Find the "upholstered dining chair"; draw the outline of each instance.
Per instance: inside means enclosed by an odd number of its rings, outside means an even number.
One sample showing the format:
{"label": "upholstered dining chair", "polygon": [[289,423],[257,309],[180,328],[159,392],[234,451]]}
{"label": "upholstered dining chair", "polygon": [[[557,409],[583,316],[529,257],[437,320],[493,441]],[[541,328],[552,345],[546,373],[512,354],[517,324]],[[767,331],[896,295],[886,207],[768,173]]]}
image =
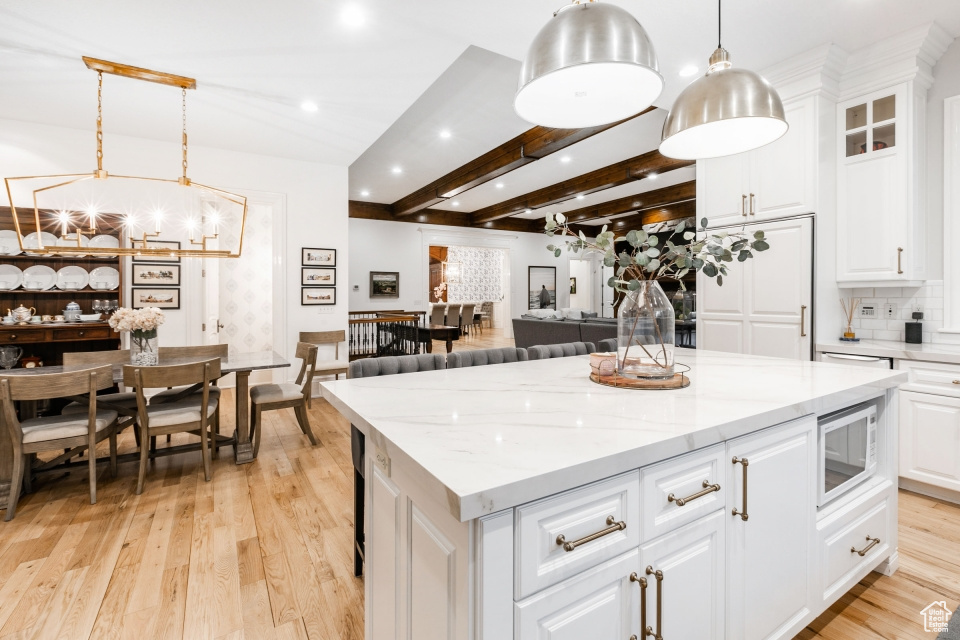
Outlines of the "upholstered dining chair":
{"label": "upholstered dining chair", "polygon": [[462,332],[466,333],[473,324],[476,303],[464,303],[461,308],[459,326]]}
{"label": "upholstered dining chair", "polygon": [[[438,354],[420,354],[418,355],[392,356],[356,360],[350,363],[349,378],[361,378],[446,369],[445,356]],[[365,480],[364,476],[365,440],[363,433],[355,426],[351,424],[351,439],[352,459],[354,467],[354,518],[355,538],[354,542],[355,576],[359,576],[363,573],[364,543],[364,498]]]}
{"label": "upholstered dining chair", "polygon": [[447,369],[463,368],[529,360],[527,349],[512,347],[489,349],[453,352],[447,355],[446,364]]}
{"label": "upholstered dining chair", "polygon": [[[226,358],[229,354],[229,344],[212,344],[208,345],[169,347],[159,347],[158,355],[161,365],[166,359],[183,358]],[[198,397],[202,390],[198,389],[190,392],[191,385],[165,389],[150,396],[149,403],[156,404],[176,401],[192,397]],[[218,458],[220,445],[219,441],[220,429],[219,410],[216,414],[216,420],[213,426],[214,436],[213,458]],[[218,382],[215,378],[208,386],[210,386],[209,394],[219,401],[222,390],[217,386]],[[154,437],[151,441],[151,450],[156,450],[156,441]],[[172,440],[169,433],[166,438],[167,443]]]}
{"label": "upholstered dining chair", "polygon": [[493,301],[485,301],[480,304],[479,312],[481,324],[485,321],[488,323],[488,328],[493,328],[492,322],[493,316]]}
{"label": "upholstered dining chair", "polygon": [[[63,352],[63,363],[65,367],[126,364],[130,362],[130,350],[111,350],[84,352]],[[127,392],[121,384],[119,393],[99,394],[99,402],[109,404],[112,408],[123,407],[126,411],[118,412],[132,416],[136,415],[137,401],[136,392]],[[69,404],[61,410],[62,415],[81,413],[85,413],[87,409],[87,403],[75,401]]]}
{"label": "upholstered dining chair", "polygon": [[[149,456],[147,442],[156,436],[184,432],[191,433],[200,437],[202,462],[206,482],[212,479],[209,438],[212,427],[218,420],[219,408],[219,396],[212,393],[212,382],[221,376],[221,366],[219,357],[207,360],[184,364],[152,366],[143,367],[131,365],[123,366],[124,384],[136,388],[138,404],[138,427],[141,431],[140,462],[136,494],[142,493]],[[178,400],[148,405],[147,389],[200,385],[199,392]]]}
{"label": "upholstered dining chair", "polygon": [[618,350],[618,340],[615,338],[609,338],[599,341],[598,347],[600,352],[611,352],[616,353]]}
{"label": "upholstered dining chair", "polygon": [[[13,451],[13,466],[5,519],[9,521],[14,517],[22,481],[29,490],[32,470],[25,464],[34,454],[45,451],[68,450],[52,463],[68,459],[83,449],[87,449],[90,504],[96,503],[96,444],[105,439],[110,440],[110,466],[112,474],[116,474],[116,432],[118,421],[118,412],[97,407],[97,391],[113,387],[112,367],[107,365],[83,370],[61,373],[0,377],[0,399],[2,403],[3,419]],[[33,401],[59,397],[78,396],[89,393],[86,413],[34,418],[19,420],[14,402]]]}
{"label": "upholstered dining chair", "polygon": [[337,330],[336,331],[304,332],[299,332],[299,342],[317,345],[334,344],[335,357],[333,360],[315,361],[314,375],[334,375],[337,380],[341,374],[346,376],[348,372],[348,363],[339,360],[339,345],[346,341],[346,330]]}
{"label": "upholstered dining chair", "polygon": [[540,360],[581,355],[586,355],[596,351],[595,343],[587,342],[574,342],[570,343],[531,346],[527,349],[529,360]]}
{"label": "upholstered dining chair", "polygon": [[252,387],[250,391],[251,407],[251,438],[253,442],[253,453],[254,459],[258,455],[262,430],[262,412],[293,407],[299,427],[315,447],[318,443],[310,425],[308,413],[318,349],[316,345],[301,341],[297,344],[295,356],[303,361],[295,383],[263,384]]}
{"label": "upholstered dining chair", "polygon": [[430,323],[436,325],[445,325],[445,320],[447,305],[438,303],[433,305],[431,309]]}

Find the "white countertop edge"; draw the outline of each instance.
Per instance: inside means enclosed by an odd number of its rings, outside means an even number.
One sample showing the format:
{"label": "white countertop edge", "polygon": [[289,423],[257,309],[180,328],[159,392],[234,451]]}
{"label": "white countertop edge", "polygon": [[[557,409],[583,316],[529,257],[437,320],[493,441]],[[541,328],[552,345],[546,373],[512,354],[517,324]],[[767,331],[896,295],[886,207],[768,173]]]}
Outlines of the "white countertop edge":
{"label": "white countertop edge", "polygon": [[935,362],[949,364],[960,364],[960,345],[930,343],[912,344],[894,341],[868,340],[864,339],[859,342],[846,342],[838,340],[817,341],[816,348],[817,353],[840,353],[840,354],[890,358],[917,361]]}
{"label": "white countertop edge", "polygon": [[811,414],[823,414],[870,399],[898,386],[908,379],[904,372],[874,383],[841,391],[720,425],[653,443],[644,446],[493,487],[483,491],[461,495],[448,487],[337,397],[325,384],[321,383],[322,396],[367,437],[366,449],[368,453],[376,446],[387,453],[394,463],[399,462],[410,476],[414,476],[426,494],[446,505],[450,513],[461,522],[465,522],[534,501],[632,470],[658,463],[684,454],[743,436]]}

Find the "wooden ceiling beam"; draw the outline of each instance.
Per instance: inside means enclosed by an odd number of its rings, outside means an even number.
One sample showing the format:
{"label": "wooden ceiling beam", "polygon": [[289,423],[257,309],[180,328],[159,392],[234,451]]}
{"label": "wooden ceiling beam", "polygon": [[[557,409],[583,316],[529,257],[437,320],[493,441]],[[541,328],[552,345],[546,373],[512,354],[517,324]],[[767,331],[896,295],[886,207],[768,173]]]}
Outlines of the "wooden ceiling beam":
{"label": "wooden ceiling beam", "polygon": [[[381,220],[398,222],[430,224],[459,227],[473,228],[532,233],[543,233],[545,224],[544,219],[507,218],[479,225],[475,225],[472,221],[469,213],[430,209],[421,210],[415,215],[398,218],[393,216],[390,205],[386,204],[357,201],[350,200],[348,209],[350,218]],[[586,234],[591,228],[577,224],[573,228],[578,231],[582,228]]]}
{"label": "wooden ceiling beam", "polygon": [[391,211],[397,217],[407,216],[432,206],[535,161],[655,109],[651,107],[636,115],[616,123],[581,129],[558,129],[536,126],[399,200],[391,204]]}
{"label": "wooden ceiling beam", "polygon": [[569,222],[574,223],[615,216],[630,212],[662,207],[685,201],[696,199],[696,182],[694,180],[683,183],[617,199],[569,211],[564,214]]}
{"label": "wooden ceiling beam", "polygon": [[645,178],[651,174],[657,174],[693,165],[696,161],[668,158],[660,154],[657,149],[649,152],[593,171],[582,175],[476,211],[472,214],[474,223],[479,224],[518,214],[528,209],[534,210],[568,200],[582,194],[586,195]]}
{"label": "wooden ceiling beam", "polygon": [[[644,225],[696,216],[696,200],[681,202],[649,210],[615,219],[608,225],[609,229],[619,234],[632,229],[639,229]],[[598,231],[602,227],[592,227]]]}

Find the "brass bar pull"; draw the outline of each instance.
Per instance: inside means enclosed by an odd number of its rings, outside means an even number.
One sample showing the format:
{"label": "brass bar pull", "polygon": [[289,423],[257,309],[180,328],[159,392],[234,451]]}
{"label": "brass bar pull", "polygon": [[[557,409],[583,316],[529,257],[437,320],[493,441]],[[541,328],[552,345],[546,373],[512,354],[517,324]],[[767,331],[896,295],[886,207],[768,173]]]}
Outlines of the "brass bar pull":
{"label": "brass bar pull", "polygon": [[801,337],[806,337],[805,326],[805,315],[807,307],[806,305],[802,305],[801,308]]}
{"label": "brass bar pull", "polygon": [[862,557],[866,555],[873,547],[881,542],[879,538],[871,538],[868,534],[865,539],[870,543],[861,550],[857,550],[855,547],[851,547],[851,553],[856,553]]}
{"label": "brass bar pull", "polygon": [[744,193],[742,197],[741,209],[743,217],[747,217],[746,201],[747,197]]}
{"label": "brass bar pull", "polygon": [[954,380],[953,379],[952,384],[956,385],[960,385],[960,379],[956,380]]}
{"label": "brass bar pull", "polygon": [[739,511],[735,506],[731,512],[734,516],[739,515],[743,521],[747,521],[749,517],[747,504],[748,492],[748,486],[747,482],[748,478],[747,469],[749,463],[748,459],[734,456],[732,459],[732,464],[742,464],[743,470],[743,479],[742,494],[743,510]]}
{"label": "brass bar pull", "polygon": [[677,506],[681,507],[694,500],[709,494],[710,493],[719,491],[722,487],[718,484],[711,484],[708,480],[704,480],[702,484],[703,490],[684,498],[676,498],[674,494],[670,493],[668,496],[668,502],[676,502]]}
{"label": "brass bar pull", "polygon": [[755,194],[751,193],[750,196],[750,215],[755,215]]}
{"label": "brass bar pull", "polygon": [[563,547],[564,551],[570,552],[582,545],[617,531],[624,530],[627,524],[623,521],[617,522],[614,516],[610,515],[606,520],[607,528],[574,541],[566,541],[565,536],[561,534],[557,536],[556,543]]}
{"label": "brass bar pull", "polygon": [[656,578],[657,584],[656,626],[656,632],[654,632],[652,627],[648,626],[644,627],[644,632],[646,636],[651,636],[656,640],[663,640],[662,635],[662,592],[663,572],[660,570],[654,570],[652,566],[647,566],[645,572],[648,575],[652,575]]}
{"label": "brass bar pull", "polygon": [[[639,577],[635,571],[630,576],[630,581],[639,583],[641,592],[640,595],[640,607],[641,629],[644,639],[647,635],[647,628],[646,619],[647,615],[646,610],[646,597],[647,579],[643,577]],[[638,638],[635,634],[631,636],[630,640],[638,640]]]}
{"label": "brass bar pull", "polygon": [[898,247],[898,269],[897,273],[899,274],[903,274],[902,265],[902,257],[903,249],[902,247]]}

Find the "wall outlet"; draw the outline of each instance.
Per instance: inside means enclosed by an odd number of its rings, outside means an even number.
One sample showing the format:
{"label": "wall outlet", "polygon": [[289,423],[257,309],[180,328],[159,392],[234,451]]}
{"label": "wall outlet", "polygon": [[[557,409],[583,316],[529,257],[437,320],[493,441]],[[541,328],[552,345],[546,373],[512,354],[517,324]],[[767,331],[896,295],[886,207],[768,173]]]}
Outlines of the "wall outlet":
{"label": "wall outlet", "polygon": [[859,314],[861,318],[877,318],[877,310],[875,305],[871,304],[862,304],[860,308],[860,314]]}
{"label": "wall outlet", "polygon": [[354,291],[359,291],[359,285],[356,284],[352,286],[353,290]]}
{"label": "wall outlet", "polygon": [[883,306],[883,317],[886,319],[896,319],[897,315],[897,304],[893,303],[885,303]]}
{"label": "wall outlet", "polygon": [[335,309],[331,306],[322,306],[318,311],[318,313],[323,314],[333,314]]}

